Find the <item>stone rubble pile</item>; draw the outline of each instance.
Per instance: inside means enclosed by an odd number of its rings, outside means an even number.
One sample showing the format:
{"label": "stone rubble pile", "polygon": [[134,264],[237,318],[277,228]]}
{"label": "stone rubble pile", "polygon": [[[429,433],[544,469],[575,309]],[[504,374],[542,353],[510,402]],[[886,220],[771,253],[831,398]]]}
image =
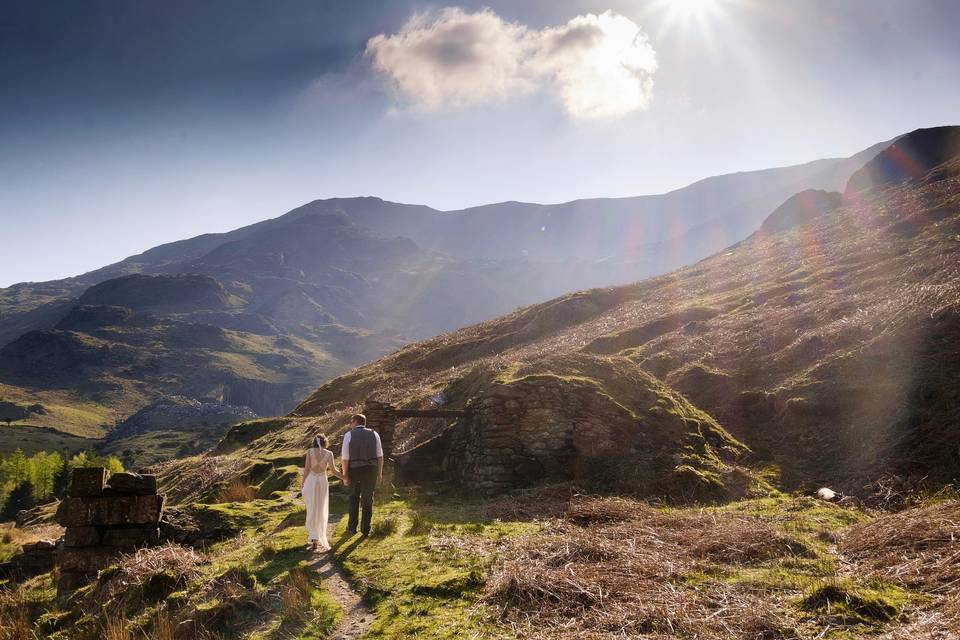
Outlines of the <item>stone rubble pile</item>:
{"label": "stone rubble pile", "polygon": [[59,569],[58,593],[62,595],[88,583],[101,569],[109,565],[119,553],[159,543],[159,524],[163,509],[164,497],[158,494],[156,476],[130,473],[116,473],[108,476],[107,470],[101,467],[75,469],[73,475],[68,497],[61,502],[56,514],[56,521],[66,528],[63,544],[58,548],[57,561]]}
{"label": "stone rubble pile", "polygon": [[16,556],[9,561],[0,564],[0,577],[18,579],[24,579],[50,572],[53,569],[56,549],[56,542],[49,540],[42,540],[22,545],[22,554]]}

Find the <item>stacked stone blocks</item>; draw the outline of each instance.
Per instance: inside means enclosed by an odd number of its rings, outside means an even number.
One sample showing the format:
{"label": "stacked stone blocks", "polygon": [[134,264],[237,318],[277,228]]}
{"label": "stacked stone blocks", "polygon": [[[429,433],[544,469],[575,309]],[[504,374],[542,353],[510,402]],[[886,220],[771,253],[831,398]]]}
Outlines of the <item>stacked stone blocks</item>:
{"label": "stacked stone blocks", "polygon": [[74,590],[96,576],[97,572],[111,563],[119,553],[159,543],[159,524],[162,513],[164,498],[158,494],[156,476],[118,473],[109,476],[106,469],[99,467],[74,469],[68,497],[61,502],[56,515],[57,522],[66,528],[63,543],[58,550],[57,561],[60,571],[58,590],[61,594]]}

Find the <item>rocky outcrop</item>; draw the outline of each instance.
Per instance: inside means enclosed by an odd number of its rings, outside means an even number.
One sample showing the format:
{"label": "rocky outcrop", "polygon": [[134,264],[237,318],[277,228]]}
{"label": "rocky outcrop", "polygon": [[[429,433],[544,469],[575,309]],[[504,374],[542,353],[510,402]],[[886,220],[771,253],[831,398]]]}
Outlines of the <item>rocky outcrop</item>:
{"label": "rocky outcrop", "polygon": [[150,431],[167,429],[188,430],[194,426],[207,425],[230,424],[246,421],[256,418],[257,414],[247,407],[215,402],[205,402],[180,396],[167,396],[131,415],[120,424],[110,433],[109,440],[115,440]]}
{"label": "rocky outcrop", "polygon": [[272,383],[260,380],[235,378],[224,384],[223,391],[223,403],[231,405],[248,407],[261,416],[283,415],[292,410],[296,405],[296,396],[299,389],[297,385]]}
{"label": "rocky outcrop", "polygon": [[63,541],[57,552],[57,563],[59,567],[58,594],[63,595],[85,584],[101,569],[109,565],[119,553],[158,543],[160,538],[159,525],[163,509],[164,497],[158,494],[156,476],[125,473],[109,474],[101,467],[75,469],[68,497],[63,500],[57,509],[56,521],[66,528]]}
{"label": "rocky outcrop", "polygon": [[81,305],[126,307],[135,311],[190,312],[201,310],[223,310],[231,307],[229,295],[220,283],[209,275],[187,274],[153,276],[137,274],[125,276],[102,282],[89,288],[78,300]]}

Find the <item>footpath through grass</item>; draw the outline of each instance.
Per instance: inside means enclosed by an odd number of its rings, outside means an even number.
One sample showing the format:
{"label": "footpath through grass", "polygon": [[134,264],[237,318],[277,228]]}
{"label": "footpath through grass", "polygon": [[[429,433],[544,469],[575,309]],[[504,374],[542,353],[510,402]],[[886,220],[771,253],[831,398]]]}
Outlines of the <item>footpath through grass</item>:
{"label": "footpath through grass", "polygon": [[331,542],[338,561],[353,578],[357,588],[374,611],[375,619],[367,638],[432,638],[513,637],[497,624],[493,614],[479,602],[496,555],[492,552],[503,539],[538,530],[538,525],[484,518],[477,507],[462,503],[430,503],[399,500],[376,505],[372,532],[368,538],[346,535],[346,519],[341,521]]}

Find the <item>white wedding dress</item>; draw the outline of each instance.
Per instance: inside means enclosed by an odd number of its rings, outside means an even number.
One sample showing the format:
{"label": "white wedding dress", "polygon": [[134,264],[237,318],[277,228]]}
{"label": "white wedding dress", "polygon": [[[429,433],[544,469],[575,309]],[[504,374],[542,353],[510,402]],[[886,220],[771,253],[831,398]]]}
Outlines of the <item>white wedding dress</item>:
{"label": "white wedding dress", "polygon": [[317,542],[318,548],[325,551],[330,549],[327,532],[329,517],[329,486],[327,476],[327,470],[333,468],[333,453],[325,449],[312,448],[308,451],[305,472],[307,476],[304,483],[302,493],[306,507],[306,526],[308,542]]}

